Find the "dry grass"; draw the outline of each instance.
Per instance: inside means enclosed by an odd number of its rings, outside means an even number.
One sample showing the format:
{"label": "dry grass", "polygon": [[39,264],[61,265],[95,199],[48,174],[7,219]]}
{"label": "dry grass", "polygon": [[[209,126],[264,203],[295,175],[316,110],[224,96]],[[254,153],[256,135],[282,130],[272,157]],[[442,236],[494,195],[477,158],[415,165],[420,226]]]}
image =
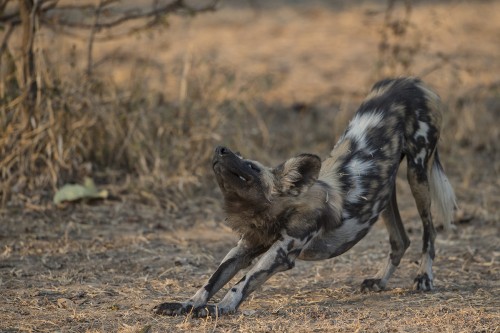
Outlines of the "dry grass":
{"label": "dry grass", "polygon": [[[157,222],[162,214],[150,212],[150,208],[127,202],[122,205],[81,206],[61,213],[43,214],[8,215],[6,228],[10,235],[3,250],[1,271],[2,287],[1,331],[86,332],[137,332],[150,325],[153,332],[177,331],[256,332],[268,331],[381,332],[393,331],[410,332],[432,331],[451,332],[496,332],[499,323],[498,278],[499,273],[496,222],[475,215],[469,224],[461,224],[453,237],[440,236],[437,243],[438,253],[435,268],[437,290],[430,293],[417,293],[410,290],[419,254],[421,228],[413,208],[402,210],[413,244],[391,282],[388,291],[377,293],[361,293],[358,288],[363,278],[372,274],[384,260],[388,246],[384,228],[378,224],[367,238],[345,255],[329,261],[298,263],[295,269],[277,275],[243,304],[239,313],[224,318],[200,319],[162,317],[151,315],[152,306],[167,299],[182,300],[190,296],[211,273],[228,248],[236,241],[235,236],[215,220],[220,220],[218,214],[205,214],[206,220],[197,222],[193,228],[181,229],[169,220]],[[29,230],[19,230],[18,225],[24,219],[30,219]]]}
{"label": "dry grass", "polygon": [[[404,7],[398,2],[391,19],[385,19],[385,1],[364,1],[349,5],[342,2],[256,2],[257,10],[244,1],[227,4],[216,13],[193,18],[171,18],[169,29],[95,45],[95,66],[92,80],[83,76],[85,42],[55,36],[44,30],[38,41],[47,46],[40,75],[47,89],[39,118],[20,117],[12,123],[16,95],[3,100],[0,138],[2,197],[8,208],[1,211],[0,238],[0,324],[1,332],[161,332],[170,331],[261,332],[265,331],[384,332],[498,332],[500,324],[499,281],[500,160],[498,119],[500,115],[499,4],[493,1],[422,3],[413,5],[408,25],[404,21]],[[183,300],[197,290],[236,239],[224,225],[218,193],[210,173],[209,160],[214,145],[222,143],[240,150],[243,154],[273,165],[295,153],[306,151],[326,155],[371,84],[385,74],[419,74],[439,91],[449,108],[440,149],[443,161],[462,207],[457,216],[458,230],[453,236],[440,235],[435,269],[437,290],[431,293],[414,293],[410,289],[420,245],[420,224],[403,175],[398,181],[402,214],[413,244],[386,292],[362,294],[357,289],[362,280],[376,271],[387,252],[386,232],[380,224],[353,250],[337,259],[315,263],[299,263],[294,270],[276,275],[233,316],[206,320],[152,316],[151,306],[166,300]],[[69,206],[60,211],[49,203],[55,187],[67,181],[79,181],[88,174],[112,192],[119,200]],[[404,33],[394,33],[394,23],[406,24]],[[385,41],[384,52],[379,52],[380,41]]]}

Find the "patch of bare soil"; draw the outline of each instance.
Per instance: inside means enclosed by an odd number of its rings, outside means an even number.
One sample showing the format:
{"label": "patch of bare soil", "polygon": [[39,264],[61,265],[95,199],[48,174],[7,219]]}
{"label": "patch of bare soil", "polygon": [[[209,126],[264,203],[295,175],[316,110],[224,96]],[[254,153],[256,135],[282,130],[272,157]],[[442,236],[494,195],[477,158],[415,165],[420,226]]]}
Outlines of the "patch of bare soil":
{"label": "patch of bare soil", "polygon": [[30,213],[24,212],[2,214],[2,248],[0,267],[1,291],[0,332],[121,332],[228,331],[300,331],[351,332],[355,331],[402,332],[438,331],[445,332],[496,332],[499,324],[499,255],[497,222],[485,220],[474,214],[462,217],[455,232],[450,235],[439,234],[435,267],[435,291],[424,293],[412,291],[412,282],[417,270],[420,250],[421,226],[412,206],[401,211],[413,243],[385,292],[361,293],[358,288],[363,279],[372,275],[385,260],[389,247],[383,223],[377,224],[364,240],[343,256],[321,262],[298,262],[293,270],[276,275],[241,306],[239,313],[222,318],[196,319],[184,317],[164,317],[151,314],[152,307],[160,302],[187,299],[200,287],[238,238],[220,222],[222,216],[214,207],[214,212],[196,215],[204,217],[189,228],[180,228],[170,219],[183,220],[179,217],[165,215],[149,207],[137,206],[130,202],[104,203],[97,206],[79,205],[60,212]]}

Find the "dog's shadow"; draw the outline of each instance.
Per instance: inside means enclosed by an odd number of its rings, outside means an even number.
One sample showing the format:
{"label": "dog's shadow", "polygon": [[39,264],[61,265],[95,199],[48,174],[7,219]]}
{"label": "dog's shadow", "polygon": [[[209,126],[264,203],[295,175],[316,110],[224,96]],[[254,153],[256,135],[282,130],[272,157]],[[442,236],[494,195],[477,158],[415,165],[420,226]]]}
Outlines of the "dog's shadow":
{"label": "dog's shadow", "polygon": [[309,306],[314,306],[322,308],[345,308],[347,309],[360,308],[364,306],[390,309],[390,308],[410,306],[413,307],[427,307],[438,302],[457,299],[457,292],[462,293],[473,294],[482,290],[482,286],[470,286],[448,285],[435,287],[432,291],[425,292],[412,289],[412,286],[387,288],[380,291],[361,291],[360,287],[355,285],[342,286],[344,287],[304,291],[304,293],[292,298],[296,298],[295,305],[302,301]]}

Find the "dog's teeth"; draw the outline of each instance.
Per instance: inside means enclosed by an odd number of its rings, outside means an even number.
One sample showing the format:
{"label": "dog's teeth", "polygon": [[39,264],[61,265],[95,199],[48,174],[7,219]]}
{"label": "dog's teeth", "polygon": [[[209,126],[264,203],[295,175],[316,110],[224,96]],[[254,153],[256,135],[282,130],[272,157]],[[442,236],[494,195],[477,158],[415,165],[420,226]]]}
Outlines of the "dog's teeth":
{"label": "dog's teeth", "polygon": [[244,181],[246,181],[246,180],[243,176],[239,176],[240,179]]}

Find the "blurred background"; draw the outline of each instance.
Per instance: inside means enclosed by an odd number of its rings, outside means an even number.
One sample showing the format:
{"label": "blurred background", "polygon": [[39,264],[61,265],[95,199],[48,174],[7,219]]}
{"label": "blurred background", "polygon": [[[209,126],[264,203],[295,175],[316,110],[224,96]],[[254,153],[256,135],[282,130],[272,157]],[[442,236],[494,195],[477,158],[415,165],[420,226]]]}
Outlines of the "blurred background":
{"label": "blurred background", "polygon": [[168,211],[189,210],[194,200],[218,194],[209,163],[214,145],[228,145],[245,156],[272,165],[302,151],[326,156],[368,90],[379,79],[392,76],[417,75],[438,91],[447,107],[440,146],[445,166],[460,200],[485,207],[498,205],[500,85],[500,4],[496,1],[406,1],[402,0],[314,1],[269,1],[249,0],[217,1],[123,1],[3,0],[0,4],[0,181],[1,204],[44,209],[48,207],[57,188],[64,184],[81,182],[87,175],[119,197],[130,196]]}

